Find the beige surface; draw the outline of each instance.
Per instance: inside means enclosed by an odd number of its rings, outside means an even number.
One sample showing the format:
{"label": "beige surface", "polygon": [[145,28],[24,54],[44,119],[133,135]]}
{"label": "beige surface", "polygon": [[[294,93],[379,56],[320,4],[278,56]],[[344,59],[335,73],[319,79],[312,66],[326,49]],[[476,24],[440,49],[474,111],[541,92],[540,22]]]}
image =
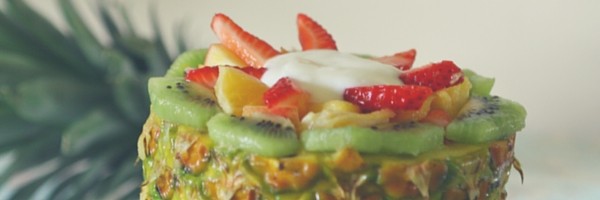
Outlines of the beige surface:
{"label": "beige surface", "polygon": [[[342,51],[367,53],[379,55],[414,48],[418,50],[417,65],[444,59],[454,60],[459,66],[473,69],[482,74],[497,77],[494,93],[520,102],[526,106],[529,112],[527,128],[520,133],[517,144],[517,156],[521,161],[525,170],[525,183],[521,186],[518,176],[513,176],[509,184],[509,199],[600,199],[600,173],[594,171],[600,163],[600,119],[594,115],[600,110],[600,82],[597,77],[600,72],[600,1],[544,1],[522,0],[500,1],[391,1],[351,1],[339,0],[277,1],[255,0],[251,1],[174,0],[170,1],[157,1],[160,17],[166,31],[176,26],[175,21],[186,20],[188,35],[193,46],[201,47],[215,40],[209,28],[210,17],[217,12],[226,13],[249,31],[278,47],[298,47],[295,25],[295,16],[297,12],[307,13],[327,28],[333,35]],[[134,19],[141,28],[148,30],[147,6],[149,1],[121,1],[135,13]],[[29,0],[47,9],[52,19],[58,19],[58,15],[53,13],[51,1]]]}

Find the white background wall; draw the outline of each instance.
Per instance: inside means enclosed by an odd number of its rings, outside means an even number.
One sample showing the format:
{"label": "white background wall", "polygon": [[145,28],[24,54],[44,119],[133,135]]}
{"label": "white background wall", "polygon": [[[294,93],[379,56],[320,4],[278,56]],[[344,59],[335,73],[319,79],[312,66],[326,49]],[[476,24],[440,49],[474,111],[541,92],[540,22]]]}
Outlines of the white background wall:
{"label": "white background wall", "polygon": [[[217,12],[225,13],[251,32],[277,47],[298,48],[294,17],[301,11],[317,20],[332,33],[341,51],[367,53],[377,55],[389,54],[411,48],[418,49],[416,65],[447,59],[454,60],[459,66],[473,69],[481,74],[496,77],[494,93],[522,103],[528,110],[527,128],[519,134],[517,145],[517,156],[522,162],[525,172],[525,182],[521,186],[518,175],[514,174],[508,186],[509,199],[600,199],[600,174],[597,170],[600,165],[600,120],[597,115],[600,109],[600,1],[521,0],[485,1],[478,0],[430,1],[416,1],[383,0],[371,1],[332,0],[325,1],[311,0],[298,1],[286,0],[273,1],[261,0],[246,1],[217,0],[121,1],[132,13],[137,26],[148,33],[148,4],[153,1],[158,7],[160,18],[168,37],[178,22],[185,21],[190,44],[201,48],[216,40],[209,28],[210,18]],[[52,1],[40,0],[29,0],[55,20],[60,18]],[[79,1],[82,6],[90,6],[83,1]],[[86,16],[95,14],[91,10]]]}

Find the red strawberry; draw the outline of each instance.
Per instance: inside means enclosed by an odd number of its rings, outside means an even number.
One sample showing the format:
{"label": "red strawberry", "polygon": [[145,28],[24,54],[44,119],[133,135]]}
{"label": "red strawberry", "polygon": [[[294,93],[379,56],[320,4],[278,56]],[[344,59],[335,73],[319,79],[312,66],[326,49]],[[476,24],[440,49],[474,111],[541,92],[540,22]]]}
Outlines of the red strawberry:
{"label": "red strawberry", "polygon": [[304,14],[300,13],[297,17],[297,23],[299,34],[299,39],[303,50],[318,49],[328,49],[337,50],[336,44],[331,35],[319,24],[308,16]]}
{"label": "red strawberry", "polygon": [[278,54],[278,52],[266,42],[245,31],[227,16],[223,14],[219,13],[213,17],[211,26],[216,35],[224,45],[242,59],[248,65],[258,68],[262,67],[266,60]]}
{"label": "red strawberry", "polygon": [[349,88],[345,90],[343,96],[345,100],[356,104],[364,111],[369,112],[387,108],[394,110],[416,110],[420,109],[424,101],[433,93],[430,88],[421,86],[397,85],[378,85],[374,86],[369,86]]}
{"label": "red strawberry", "polygon": [[451,61],[442,61],[438,63],[434,63],[418,68],[412,69],[408,71],[401,73],[399,77],[405,84],[410,85],[417,85],[430,87],[434,91],[449,87],[463,82],[463,75],[462,70]]}
{"label": "red strawberry", "polygon": [[[187,71],[185,78],[186,80],[201,84],[210,88],[213,88],[215,84],[219,74],[218,66],[209,67],[211,66],[207,66]],[[245,68],[233,67],[238,69],[259,79],[260,79],[265,72],[267,68],[261,68],[243,67]]]}
{"label": "red strawberry", "polygon": [[410,50],[402,52],[397,53],[391,56],[385,56],[373,59],[376,60],[382,63],[392,65],[401,70],[409,70],[412,66],[414,62],[416,55],[416,50],[414,49],[410,49]]}
{"label": "red strawberry", "polygon": [[235,67],[237,68],[248,74],[253,76],[257,78],[257,79],[261,79],[261,78],[266,71],[268,69],[264,68],[259,68],[247,67],[241,68]]}
{"label": "red strawberry", "polygon": [[302,116],[308,112],[310,98],[310,94],[300,88],[295,84],[287,77],[285,77],[280,79],[268,90],[264,93],[264,97],[265,103],[269,108],[280,107],[294,107],[298,108],[298,113]]}
{"label": "red strawberry", "polygon": [[219,74],[218,67],[202,67],[200,68],[199,68],[187,71],[185,77],[186,80],[200,84],[210,88],[213,88],[215,84]]}

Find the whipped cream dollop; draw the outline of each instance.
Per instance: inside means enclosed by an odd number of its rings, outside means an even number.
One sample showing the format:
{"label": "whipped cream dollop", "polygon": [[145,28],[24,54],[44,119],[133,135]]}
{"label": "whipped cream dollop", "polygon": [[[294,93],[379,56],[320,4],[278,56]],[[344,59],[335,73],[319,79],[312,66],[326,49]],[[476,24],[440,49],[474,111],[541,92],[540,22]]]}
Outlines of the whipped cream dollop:
{"label": "whipped cream dollop", "polygon": [[276,56],[268,60],[264,65],[267,69],[261,80],[268,85],[271,86],[277,82],[281,77],[289,77],[303,89],[311,94],[312,101],[321,103],[330,100],[343,99],[343,93],[346,88],[377,85],[401,85],[404,83],[398,78],[401,71],[391,65],[384,64],[373,60],[362,58],[353,54],[340,52],[333,50],[308,50],[310,51],[292,52]]}

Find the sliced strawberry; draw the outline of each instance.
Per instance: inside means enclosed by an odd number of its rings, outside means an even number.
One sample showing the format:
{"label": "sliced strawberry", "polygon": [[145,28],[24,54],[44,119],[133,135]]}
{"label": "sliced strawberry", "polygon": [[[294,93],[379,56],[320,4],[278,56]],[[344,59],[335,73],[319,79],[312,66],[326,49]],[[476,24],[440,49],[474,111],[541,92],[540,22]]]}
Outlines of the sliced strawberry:
{"label": "sliced strawberry", "polygon": [[259,79],[261,79],[261,78],[266,71],[268,69],[264,68],[258,68],[248,67],[244,67],[242,68],[237,68],[239,69],[250,75],[251,75]]}
{"label": "sliced strawberry", "polygon": [[417,85],[430,87],[434,91],[449,87],[463,82],[463,75],[462,70],[451,61],[442,61],[438,63],[434,63],[421,67],[412,69],[401,73],[399,77],[405,84],[410,85]]}
{"label": "sliced strawberry", "polygon": [[278,53],[274,48],[264,41],[245,31],[227,16],[223,14],[219,13],[213,17],[211,25],[212,29],[223,45],[224,45],[231,50],[247,64],[257,68],[261,68],[266,60],[278,54]]}
{"label": "sliced strawberry", "polygon": [[318,49],[328,49],[337,50],[336,44],[331,35],[319,24],[308,16],[304,14],[300,13],[297,17],[297,23],[299,34],[299,39],[303,50]]}
{"label": "sliced strawberry", "polygon": [[[209,88],[213,88],[215,84],[219,74],[218,66],[207,66],[187,71],[185,78],[186,80],[201,84]],[[259,79],[260,79],[265,72],[266,72],[266,68],[258,68],[246,67],[242,68],[238,67],[233,67],[238,69]]]}
{"label": "sliced strawberry", "polygon": [[396,111],[401,110],[416,110],[420,109],[426,99],[433,93],[431,89],[427,87],[421,86],[397,85],[378,85],[376,86],[370,86],[349,88],[345,90],[343,96],[345,100],[358,105],[362,111],[369,112],[386,108],[391,109]]}
{"label": "sliced strawberry", "polygon": [[285,77],[280,79],[268,90],[264,93],[264,97],[265,103],[269,108],[280,107],[297,107],[299,113],[301,117],[308,112],[310,97],[309,93],[308,93],[299,87],[294,83],[287,77]]}
{"label": "sliced strawberry", "polygon": [[215,84],[218,77],[219,72],[218,67],[203,67],[199,68],[187,71],[185,77],[186,80],[200,84],[210,88],[213,88]]}
{"label": "sliced strawberry", "polygon": [[416,50],[414,49],[410,49],[410,50],[402,52],[397,53],[391,56],[385,56],[373,59],[376,60],[382,63],[392,65],[401,70],[406,71],[404,70],[409,70],[412,66],[414,62],[416,55]]}

